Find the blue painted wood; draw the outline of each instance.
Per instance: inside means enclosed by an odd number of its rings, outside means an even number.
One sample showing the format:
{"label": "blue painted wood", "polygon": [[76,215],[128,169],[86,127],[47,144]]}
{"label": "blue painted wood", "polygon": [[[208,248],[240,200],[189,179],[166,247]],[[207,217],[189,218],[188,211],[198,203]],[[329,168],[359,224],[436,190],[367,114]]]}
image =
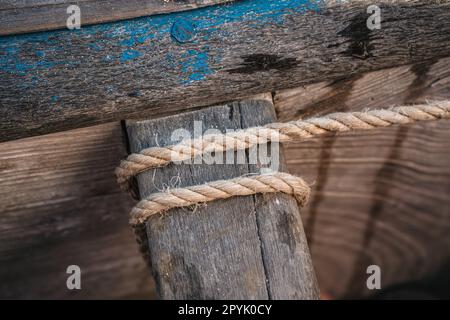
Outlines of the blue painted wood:
{"label": "blue painted wood", "polygon": [[[156,49],[167,41],[173,39],[181,43],[188,42],[197,34],[196,44],[207,44],[212,35],[227,37],[223,29],[224,24],[251,24],[255,31],[263,24],[272,23],[282,26],[286,15],[319,9],[320,0],[246,0],[228,4],[207,7],[195,10],[173,13],[84,27],[80,30],[61,30],[23,35],[0,37],[0,68],[3,73],[20,78],[22,88],[30,88],[47,79],[48,73],[54,71],[60,74],[62,65],[66,71],[80,67],[89,59],[95,58],[98,67],[106,68],[121,63],[131,63],[138,65],[145,62],[147,51]],[[183,71],[179,74],[179,83],[187,85],[191,82],[201,80],[215,72],[210,66],[210,61],[220,62],[221,56],[210,57],[208,45],[190,50],[179,56],[178,46],[168,47],[161,63],[178,67]],[[45,69],[45,78],[40,74]]]}
{"label": "blue painted wood", "polygon": [[197,28],[195,22],[188,20],[183,19],[179,19],[174,22],[171,28],[171,34],[173,38],[177,41],[181,43],[189,42],[194,40],[196,36]]}
{"label": "blue painted wood", "polygon": [[64,30],[0,37],[0,130],[3,134],[0,141],[51,132],[127,118],[159,116],[194,107],[214,104],[258,93],[293,87],[317,81],[332,80],[358,73],[450,55],[450,24],[450,2],[393,0],[382,7],[383,23],[381,30],[368,30],[366,23],[368,16],[366,1],[350,0],[341,2],[329,0],[244,0],[192,10],[83,27],[79,30]]}

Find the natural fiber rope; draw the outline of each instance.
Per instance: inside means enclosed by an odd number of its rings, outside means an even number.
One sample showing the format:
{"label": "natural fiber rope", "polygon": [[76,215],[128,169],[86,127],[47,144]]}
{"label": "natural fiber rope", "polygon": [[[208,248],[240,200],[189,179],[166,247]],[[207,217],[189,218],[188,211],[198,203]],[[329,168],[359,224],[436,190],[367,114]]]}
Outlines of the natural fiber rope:
{"label": "natural fiber rope", "polygon": [[300,140],[331,132],[340,132],[354,130],[363,130],[389,126],[396,124],[406,124],[417,121],[435,120],[450,117],[450,101],[440,101],[423,105],[405,106],[382,110],[372,110],[364,112],[335,113],[320,117],[282,123],[273,123],[260,127],[250,128],[222,134],[206,135],[200,138],[185,140],[176,145],[164,147],[155,147],[144,149],[140,153],[129,155],[126,160],[121,161],[120,165],[116,170],[117,181],[123,190],[130,191],[130,180],[141,172],[154,168],[164,166],[172,162],[189,160],[202,155],[215,152],[224,152],[231,149],[236,150],[247,149],[253,146],[271,141],[276,142],[287,142],[295,140]]}
{"label": "natural fiber rope", "polygon": [[[251,128],[229,133],[217,135],[206,135],[198,139],[186,140],[175,146],[148,148],[123,160],[116,170],[118,182],[123,190],[132,191],[131,181],[134,176],[148,169],[164,166],[174,161],[181,161],[190,159],[206,153],[223,152],[230,149],[237,150],[246,149],[258,144],[266,143],[270,141],[281,142],[304,139],[330,132],[337,132],[390,126],[394,124],[405,124],[417,121],[433,120],[450,117],[450,100],[422,105],[398,107],[387,110],[375,110],[364,112],[342,113],[334,113],[323,117],[294,121],[286,123],[274,123],[261,127]],[[166,192],[156,193],[140,201],[131,212],[130,222],[133,227],[140,250],[146,261],[151,268],[148,239],[145,222],[149,217],[173,208],[190,206],[219,199],[263,193],[283,192],[294,196],[301,207],[309,200],[310,188],[301,178],[285,173],[278,172],[269,174],[245,176],[229,180],[216,181],[201,185],[167,190]]]}
{"label": "natural fiber rope", "polygon": [[310,189],[303,179],[286,173],[278,172],[273,173],[257,175],[244,176],[229,180],[221,180],[199,185],[169,190],[165,192],[155,193],[142,200],[132,209],[130,223],[134,226],[142,225],[150,216],[175,208],[185,207],[201,203],[238,196],[252,195],[258,193],[270,193],[281,192],[295,196],[299,205],[303,206],[309,198],[310,193]]}

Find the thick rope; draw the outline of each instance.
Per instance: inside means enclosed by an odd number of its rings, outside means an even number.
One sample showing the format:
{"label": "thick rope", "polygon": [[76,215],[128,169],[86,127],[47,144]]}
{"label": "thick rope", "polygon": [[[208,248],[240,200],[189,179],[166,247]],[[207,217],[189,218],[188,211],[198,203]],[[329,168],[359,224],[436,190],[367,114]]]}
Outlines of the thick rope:
{"label": "thick rope", "polygon": [[260,193],[273,193],[280,192],[294,196],[301,207],[308,201],[310,193],[310,189],[303,179],[286,173],[278,172],[273,173],[257,175],[244,176],[229,180],[220,180],[200,185],[192,186],[183,188],[171,189],[165,192],[155,193],[140,201],[132,210],[131,215],[130,224],[136,227],[143,224],[147,219],[153,215],[164,212],[170,209],[191,206],[196,204],[209,202],[220,199],[225,199],[236,196],[245,196]]}
{"label": "thick rope", "polygon": [[364,112],[334,113],[325,116],[282,123],[273,123],[260,127],[255,127],[222,134],[206,135],[200,138],[185,140],[176,145],[165,147],[155,147],[144,149],[140,153],[129,155],[126,160],[121,161],[120,165],[116,170],[117,181],[123,190],[130,191],[132,178],[142,172],[150,169],[167,165],[171,162],[182,162],[206,154],[210,154],[214,152],[224,152],[228,150],[238,150],[247,149],[253,146],[271,141],[276,142],[286,142],[305,139],[331,132],[341,132],[353,130],[366,130],[398,124],[406,124],[418,121],[436,120],[450,117],[450,101],[440,101],[424,105],[404,106],[383,110],[372,110]]}

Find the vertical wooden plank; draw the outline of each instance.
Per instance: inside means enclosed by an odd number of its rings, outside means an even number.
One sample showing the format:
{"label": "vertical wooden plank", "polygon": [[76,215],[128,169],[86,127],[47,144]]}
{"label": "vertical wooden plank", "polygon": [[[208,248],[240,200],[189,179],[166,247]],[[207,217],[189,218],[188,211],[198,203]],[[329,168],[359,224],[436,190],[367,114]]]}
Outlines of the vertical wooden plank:
{"label": "vertical wooden plank", "polygon": [[[213,202],[191,209],[175,209],[163,215],[150,218],[146,225],[151,264],[160,297],[164,299],[263,299],[296,298],[313,299],[318,297],[318,291],[296,203],[292,198],[275,195],[238,197]],[[174,130],[182,128],[194,133],[194,120],[204,126],[197,136],[210,127],[221,131],[265,124],[274,120],[274,109],[271,101],[245,101],[206,109],[156,120],[142,121],[127,121],[131,152],[137,152],[149,146],[174,144],[171,137]],[[243,164],[194,164],[172,165],[140,174],[137,179],[141,198],[167,187],[181,187],[221,179],[228,179],[252,172],[259,172],[260,168],[255,165],[248,165],[248,154]]]}
{"label": "vertical wooden plank", "polygon": [[[268,282],[268,291],[270,299],[300,299],[318,295],[318,289],[306,238],[296,200],[288,195],[279,193],[277,194],[266,194],[254,196],[257,225],[262,248],[262,256]],[[276,119],[274,108],[267,107],[257,111],[259,117],[242,117],[242,128],[249,127],[272,121]],[[278,158],[279,171],[287,171],[284,154],[280,146]],[[243,115],[255,113],[254,108],[251,104],[241,104],[241,111]],[[250,163],[249,168],[250,172],[259,172],[261,167]],[[268,151],[275,150],[269,147]]]}

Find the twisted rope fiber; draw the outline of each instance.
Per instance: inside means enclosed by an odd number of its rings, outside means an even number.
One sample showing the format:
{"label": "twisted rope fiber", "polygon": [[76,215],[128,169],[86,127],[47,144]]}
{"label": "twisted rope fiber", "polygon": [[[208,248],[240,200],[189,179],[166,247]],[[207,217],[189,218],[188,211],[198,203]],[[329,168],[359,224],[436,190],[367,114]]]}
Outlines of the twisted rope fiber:
{"label": "twisted rope fiber", "polygon": [[310,188],[303,179],[286,173],[278,172],[267,174],[244,176],[229,180],[219,180],[204,184],[182,188],[169,190],[165,192],[155,193],[142,200],[135,206],[131,212],[130,224],[136,227],[143,224],[151,216],[171,209],[189,206],[200,203],[204,203],[220,199],[225,199],[236,196],[241,196],[252,195],[258,193],[272,193],[281,192],[294,196],[300,206],[305,205],[309,198],[310,192]]}
{"label": "twisted rope fiber", "polygon": [[206,154],[231,150],[238,150],[247,149],[255,145],[270,142],[286,142],[305,139],[332,132],[342,132],[354,130],[366,130],[398,124],[406,124],[418,121],[427,121],[450,117],[450,101],[440,101],[422,105],[408,106],[402,106],[389,109],[373,110],[362,112],[334,113],[325,116],[282,123],[273,123],[260,127],[255,127],[222,134],[205,135],[200,138],[183,140],[180,144],[164,147],[155,147],[144,149],[140,153],[128,155],[127,159],[121,161],[120,165],[116,170],[117,181],[123,190],[130,191],[132,178],[142,172],[153,168],[165,166],[172,162],[182,162]]}

